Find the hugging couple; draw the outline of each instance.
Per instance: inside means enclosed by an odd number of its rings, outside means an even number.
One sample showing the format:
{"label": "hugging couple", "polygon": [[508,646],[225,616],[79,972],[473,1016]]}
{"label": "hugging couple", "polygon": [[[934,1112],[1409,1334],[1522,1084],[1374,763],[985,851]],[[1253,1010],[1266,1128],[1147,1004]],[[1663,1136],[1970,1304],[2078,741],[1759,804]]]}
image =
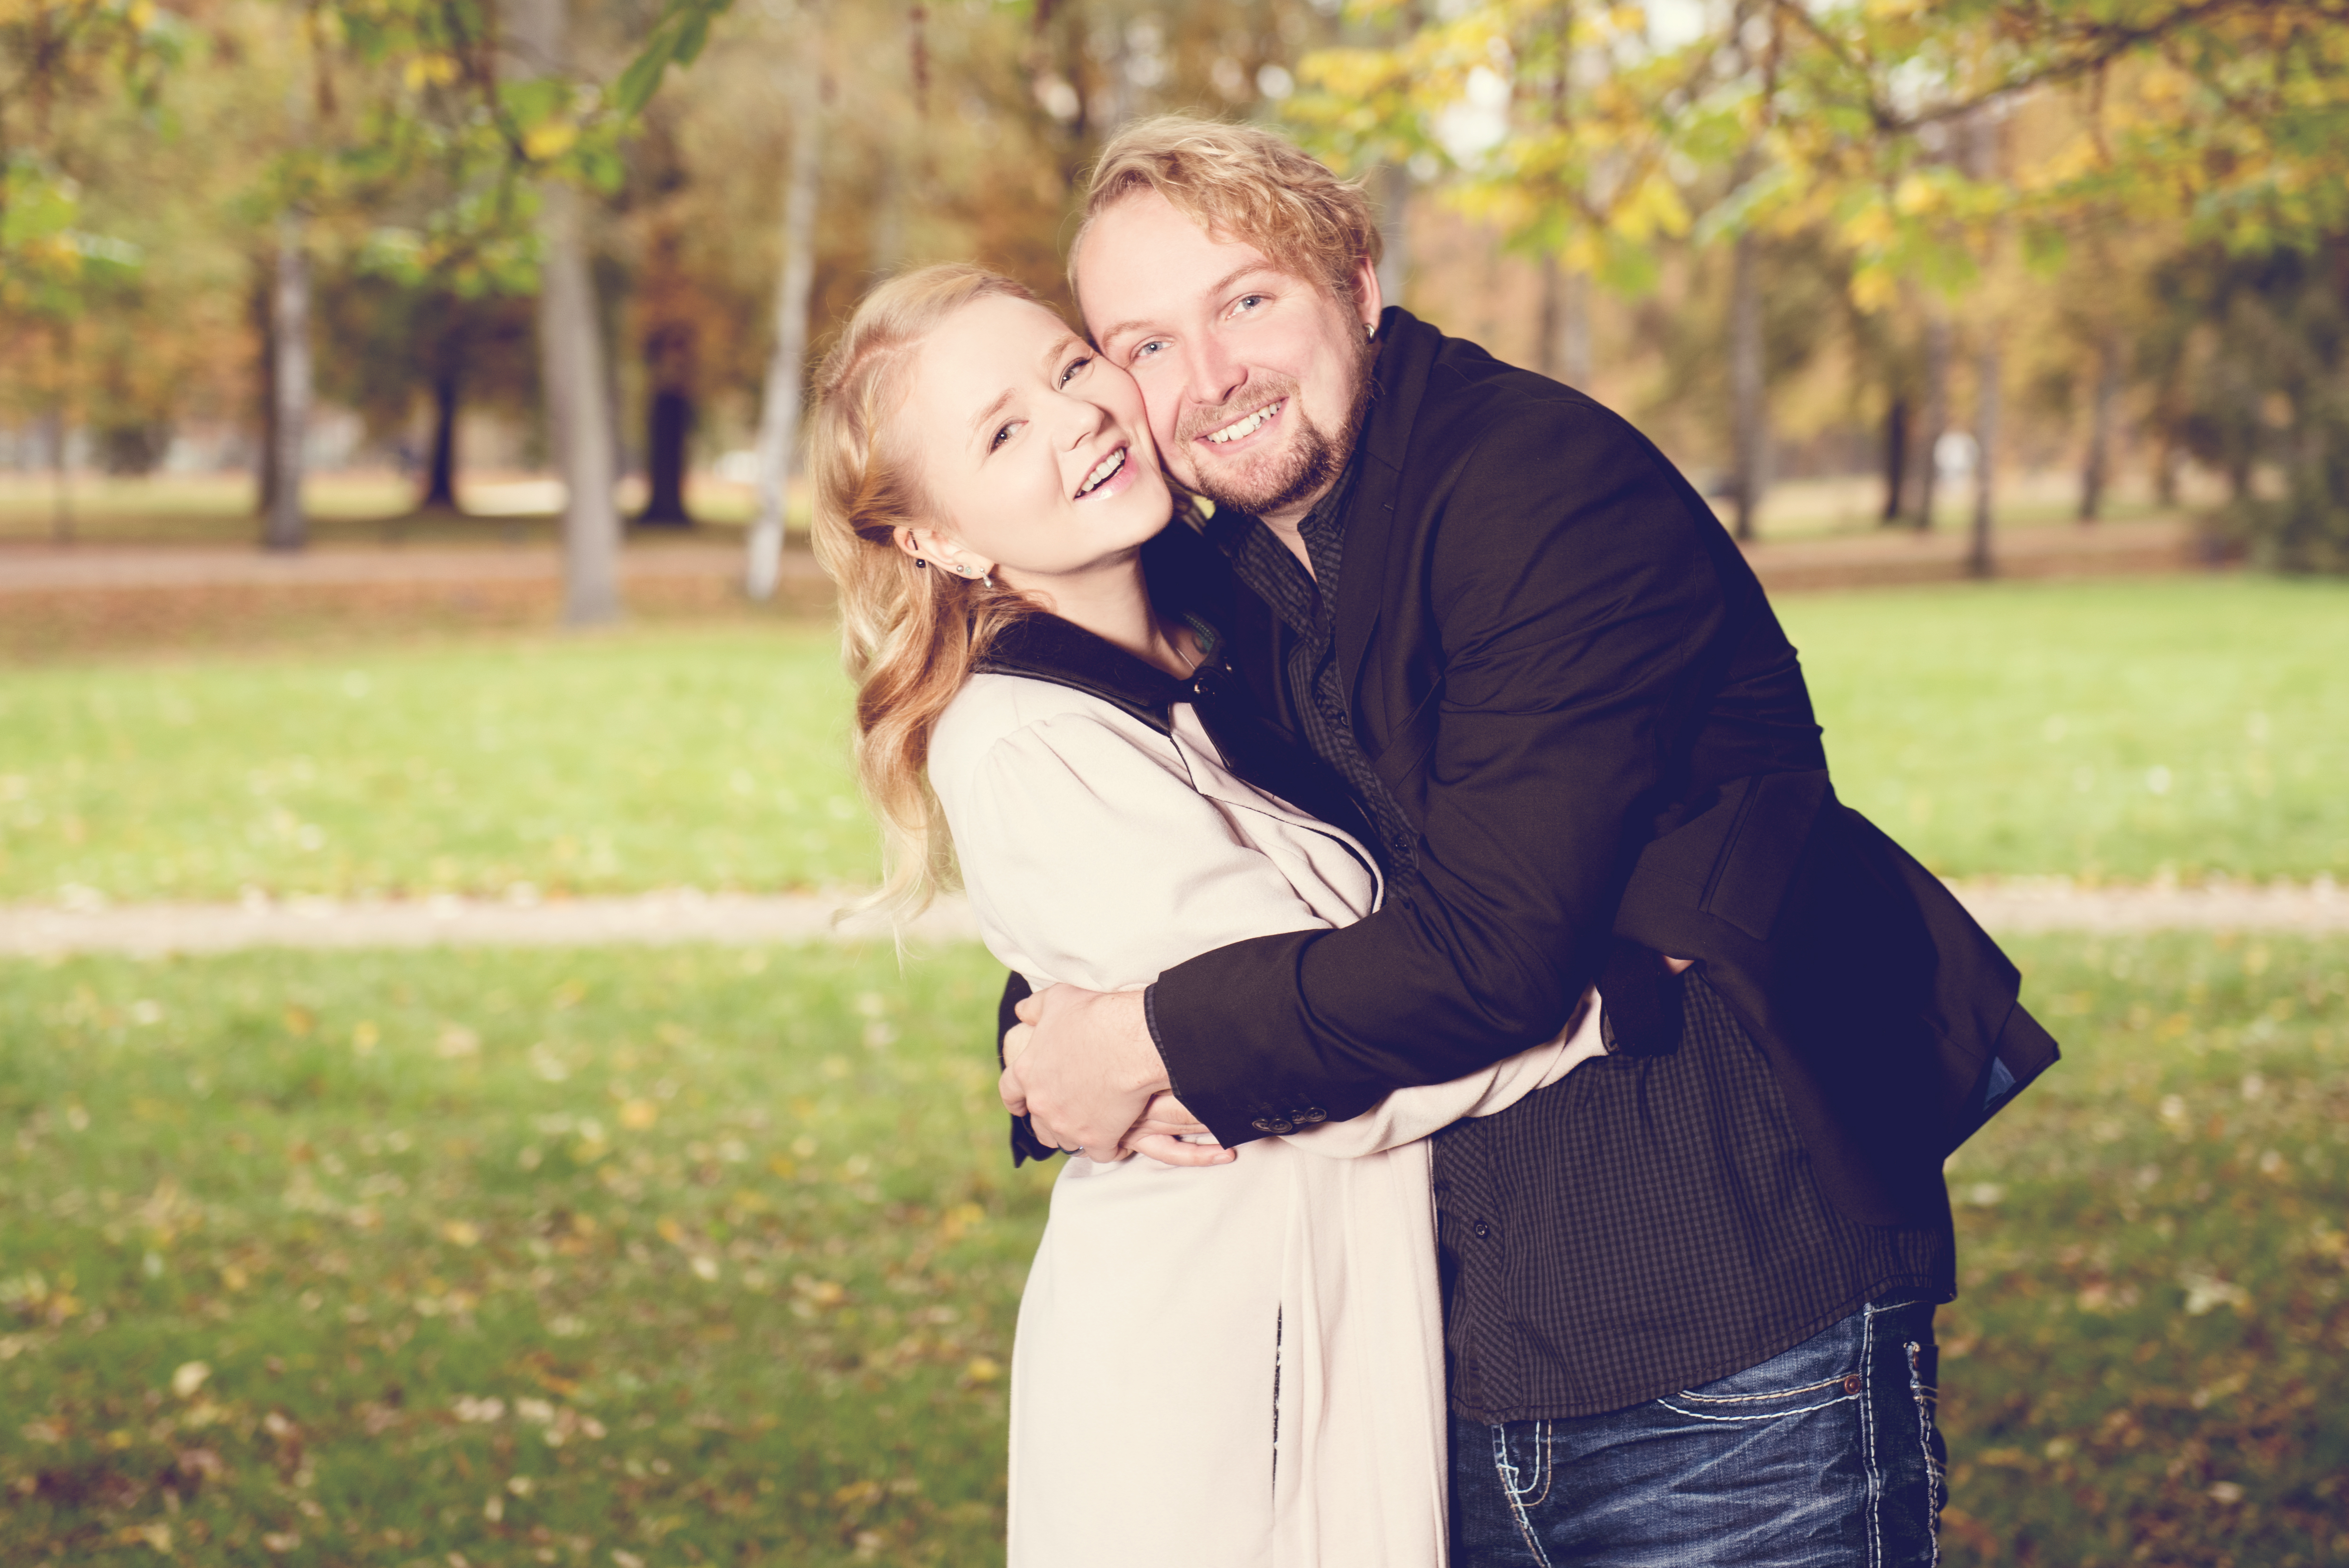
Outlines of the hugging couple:
{"label": "hugging couple", "polygon": [[1693,488],[1629,424],[1577,391],[1499,361],[1381,299],[1375,221],[1360,191],[1265,130],[1174,117],[1120,134],[1095,169],[1071,263],[1082,335],[1013,281],[959,264],[916,270],[874,289],[823,365],[811,431],[818,547],[838,584],[857,697],[859,766],[891,845],[893,892],[916,899],[957,868],[987,944],[1012,972],[1000,1021],[1015,1158],[1066,1154],[1020,1312],[1012,1365],[1009,1551],[1013,1568],[1483,1568],[1489,1564],[1920,1564],[1932,1562],[1944,1484],[1931,1316],[1955,1288],[1943,1157],[2057,1053],[2018,1001],[2017,972],[1931,876],[1836,796],[1797,661],[1749,568]]}

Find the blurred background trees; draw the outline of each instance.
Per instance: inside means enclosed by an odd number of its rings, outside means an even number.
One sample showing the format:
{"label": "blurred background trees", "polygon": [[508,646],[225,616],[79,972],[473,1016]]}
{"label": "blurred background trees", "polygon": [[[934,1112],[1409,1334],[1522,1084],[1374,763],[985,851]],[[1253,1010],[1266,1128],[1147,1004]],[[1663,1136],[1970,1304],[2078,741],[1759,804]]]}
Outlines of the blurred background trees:
{"label": "blurred background trees", "polygon": [[[972,256],[1066,300],[1060,259],[1087,165],[1105,137],[1135,116],[1184,108],[1275,123],[1369,185],[1391,233],[1390,297],[1512,359],[1589,387],[1650,428],[1750,536],[1780,478],[1875,475],[1868,519],[1918,528],[1968,518],[1985,572],[2018,474],[2070,471],[2070,516],[2198,502],[2217,541],[2292,570],[2349,564],[2349,392],[2343,336],[2349,238],[2349,0],[2076,0],[1797,5],[1783,0],[974,0],[909,5],[869,0],[571,0],[562,49],[529,46],[540,0],[283,4],[276,0],[6,0],[0,11],[0,453],[22,469],[251,466],[275,543],[300,543],[305,347],[317,397],[359,421],[362,451],[405,468],[420,511],[459,513],[464,462],[537,471],[569,454],[575,617],[612,608],[591,562],[619,524],[582,514],[605,447],[645,529],[761,520],[777,545],[807,367],[870,281],[910,262]],[[715,472],[737,487],[705,503],[688,480]]]}

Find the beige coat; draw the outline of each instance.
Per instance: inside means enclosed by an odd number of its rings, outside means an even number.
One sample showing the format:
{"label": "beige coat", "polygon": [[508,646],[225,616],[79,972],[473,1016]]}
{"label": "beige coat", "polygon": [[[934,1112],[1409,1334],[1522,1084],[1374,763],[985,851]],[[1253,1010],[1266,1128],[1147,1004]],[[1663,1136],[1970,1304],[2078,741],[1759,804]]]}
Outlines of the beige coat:
{"label": "beige coat", "polygon": [[[1199,1170],[1067,1161],[1022,1301],[1012,1363],[1009,1500],[1010,1568],[1112,1563],[1122,1568],[1437,1568],[1444,1562],[1445,1431],[1442,1350],[1427,1134],[1464,1116],[1492,1114],[1600,1052],[1592,997],[1564,1036],[1467,1079],[1396,1093],[1361,1119],[1247,1145],[1233,1164]],[[1098,698],[1043,680],[975,676],[938,724],[929,763],[984,941],[1037,990],[1062,981],[1102,991],[1141,988],[1178,961],[1247,936],[1350,923],[1375,908],[1381,888],[1371,856],[1348,836],[1254,789],[1226,770],[1191,708],[1176,707],[1170,738]]]}

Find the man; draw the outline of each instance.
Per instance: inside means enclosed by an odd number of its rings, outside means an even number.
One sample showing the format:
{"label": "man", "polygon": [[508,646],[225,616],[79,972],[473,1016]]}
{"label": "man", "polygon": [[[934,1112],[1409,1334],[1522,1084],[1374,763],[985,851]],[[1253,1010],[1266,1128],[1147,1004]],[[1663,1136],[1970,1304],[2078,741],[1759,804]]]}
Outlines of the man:
{"label": "man", "polygon": [[1453,1430],[1455,1561],[1480,1563],[1926,1563],[1942,1497],[1930,1315],[1955,1278],[1941,1158],[2056,1049],[2016,1002],[2016,973],[1933,879],[1834,797],[1798,665],[1744,560],[1694,490],[1636,430],[1575,391],[1501,364],[1381,301],[1376,228],[1360,193],[1267,132],[1177,118],[1138,126],[1112,142],[1095,172],[1071,266],[1081,309],[1102,354],[1134,375],[1170,474],[1218,506],[1206,530],[1241,586],[1228,662],[1271,716],[1353,792],[1390,875],[1385,906],[1352,928],[1260,938],[1201,955],[1136,995],[1055,989],[1019,1006],[1033,1032],[1003,1092],[1045,1142],[1112,1157],[1154,1094],[1169,1090],[1227,1146],[1360,1111],[1396,1087],[1453,1078],[1551,1035],[1595,979],[1612,1052],[1503,1114],[1441,1134],[1434,1153]]}

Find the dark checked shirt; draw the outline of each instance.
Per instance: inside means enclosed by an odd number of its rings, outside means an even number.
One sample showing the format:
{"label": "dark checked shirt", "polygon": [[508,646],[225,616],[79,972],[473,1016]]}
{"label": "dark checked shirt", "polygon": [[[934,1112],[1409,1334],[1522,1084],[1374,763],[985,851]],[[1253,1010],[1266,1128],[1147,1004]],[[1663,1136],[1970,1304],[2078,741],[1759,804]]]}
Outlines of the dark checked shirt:
{"label": "dark checked shirt", "polygon": [[1361,806],[1379,841],[1372,847],[1390,876],[1408,873],[1415,867],[1414,830],[1386,785],[1374,770],[1352,727],[1335,645],[1335,607],[1343,568],[1344,515],[1353,487],[1353,465],[1299,525],[1312,567],[1310,574],[1265,523],[1254,519],[1224,542],[1237,576],[1268,604],[1296,635],[1284,673],[1308,748],[1342,779]]}
{"label": "dark checked shirt", "polygon": [[[1619,1409],[1753,1367],[1820,1332],[1872,1300],[1945,1300],[1954,1294],[1953,1242],[1948,1223],[1879,1228],[1851,1221],[1822,1196],[1767,1058],[1698,970],[1671,987],[1683,1016],[1680,1047],[1664,1057],[1607,1056],[1496,1116],[1464,1121],[1434,1137],[1433,1167],[1450,1403],[1459,1416],[1485,1422],[1571,1418]],[[1416,875],[1416,830],[1370,764],[1352,726],[1335,650],[1335,621],[1352,468],[1299,525],[1311,574],[1260,520],[1209,531],[1242,581],[1297,634],[1283,674],[1306,745],[1349,784],[1369,818],[1392,879]]]}

